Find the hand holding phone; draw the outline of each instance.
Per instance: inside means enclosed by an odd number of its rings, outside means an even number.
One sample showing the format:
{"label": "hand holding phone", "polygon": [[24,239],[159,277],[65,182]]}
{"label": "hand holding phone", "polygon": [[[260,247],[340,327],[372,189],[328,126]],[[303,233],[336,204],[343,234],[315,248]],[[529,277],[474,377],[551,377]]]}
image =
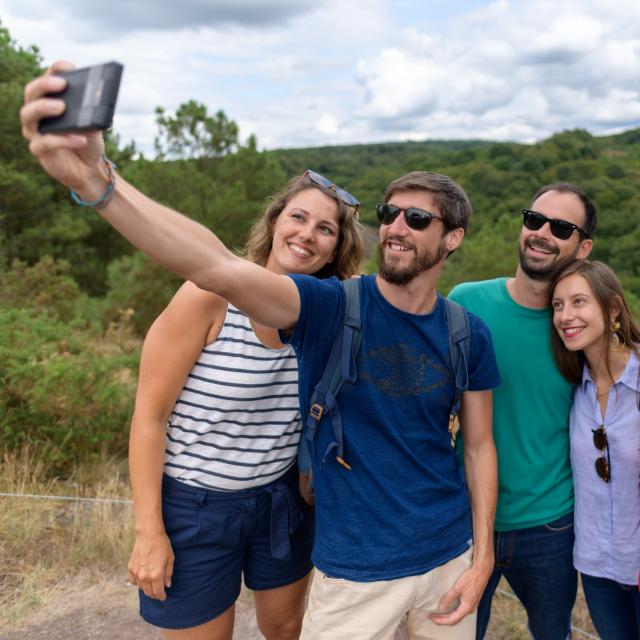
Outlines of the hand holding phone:
{"label": "hand holding phone", "polygon": [[67,87],[60,93],[46,94],[50,97],[64,100],[66,107],[64,112],[59,116],[42,118],[39,123],[38,130],[41,134],[50,133],[63,133],[89,131],[108,129],[112,123],[123,67],[119,62],[106,63],[70,71],[61,71],[55,73],[67,80]]}

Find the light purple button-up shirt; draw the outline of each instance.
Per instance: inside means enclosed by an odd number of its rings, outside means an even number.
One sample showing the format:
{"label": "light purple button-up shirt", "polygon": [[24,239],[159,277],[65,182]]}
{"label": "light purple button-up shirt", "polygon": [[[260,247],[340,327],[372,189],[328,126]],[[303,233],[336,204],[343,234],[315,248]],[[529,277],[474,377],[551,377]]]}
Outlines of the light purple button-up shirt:
{"label": "light purple button-up shirt", "polygon": [[[596,386],[585,366],[581,385],[576,389],[570,420],[571,455],[575,492],[575,530],[574,563],[577,570],[592,576],[607,578],[623,584],[638,584],[640,561],[640,413],[636,394],[640,364],[638,358],[632,353],[622,375],[610,390],[604,420],[596,395]],[[594,445],[592,431],[604,424],[609,448],[611,478],[609,483],[604,482],[595,471],[595,460],[602,454]]]}

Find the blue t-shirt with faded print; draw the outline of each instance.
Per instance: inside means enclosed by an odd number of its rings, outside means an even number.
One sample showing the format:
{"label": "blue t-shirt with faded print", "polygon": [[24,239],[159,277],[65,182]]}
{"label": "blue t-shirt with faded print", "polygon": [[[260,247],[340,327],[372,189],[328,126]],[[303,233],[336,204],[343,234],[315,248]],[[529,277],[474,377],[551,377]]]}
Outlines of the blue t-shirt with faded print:
{"label": "blue t-shirt with faded print", "polygon": [[[358,382],[344,385],[338,398],[344,427],[344,458],[352,470],[343,469],[331,456],[323,466],[321,460],[334,435],[330,418],[324,417],[319,426],[312,460],[316,498],[316,536],[313,557],[315,566],[328,576],[366,582],[421,574],[461,554],[468,547],[472,534],[470,503],[462,471],[451,443],[448,425],[454,390],[449,352],[444,299],[440,295],[431,314],[413,315],[392,306],[380,293],[374,276],[361,277],[362,341],[357,360]],[[300,401],[305,416],[313,389],[321,377],[344,313],[345,293],[337,279],[320,280],[310,276],[292,275],[301,297],[301,315],[290,341],[298,356]],[[469,313],[471,334],[469,390],[485,390],[499,385],[499,378],[489,332],[480,319]]]}

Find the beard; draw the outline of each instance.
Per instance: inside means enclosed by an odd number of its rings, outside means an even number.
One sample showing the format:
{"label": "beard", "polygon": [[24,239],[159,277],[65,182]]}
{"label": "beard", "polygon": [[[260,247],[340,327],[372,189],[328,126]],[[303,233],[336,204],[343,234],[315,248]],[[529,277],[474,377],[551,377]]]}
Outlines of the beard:
{"label": "beard", "polygon": [[390,284],[401,286],[407,285],[415,278],[422,273],[429,270],[444,259],[448,253],[443,241],[440,243],[435,253],[425,250],[421,253],[416,252],[408,265],[401,267],[394,264],[385,258],[385,244],[389,242],[389,238],[384,244],[379,245],[381,260],[379,272],[380,277]]}
{"label": "beard", "polygon": [[[551,282],[562,270],[576,259],[577,253],[579,248],[579,244],[573,253],[563,258],[558,258],[547,264],[538,264],[527,257],[524,249],[519,245],[519,260],[522,271],[530,278],[537,281]],[[543,241],[532,238],[526,244],[526,246],[536,247],[553,252],[557,257],[559,254],[559,250]]]}

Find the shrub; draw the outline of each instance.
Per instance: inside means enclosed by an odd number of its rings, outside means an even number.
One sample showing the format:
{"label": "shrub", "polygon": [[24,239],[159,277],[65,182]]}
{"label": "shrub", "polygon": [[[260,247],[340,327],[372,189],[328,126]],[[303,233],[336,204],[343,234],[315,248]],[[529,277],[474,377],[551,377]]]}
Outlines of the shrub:
{"label": "shrub", "polygon": [[69,263],[63,260],[55,260],[49,256],[44,256],[39,262],[32,266],[28,266],[25,262],[17,259],[13,261],[11,269],[5,273],[2,279],[2,287],[0,291],[0,306],[34,310],[38,312],[45,310],[62,320],[69,321],[74,317],[76,305],[83,294],[74,279],[69,275],[70,267]]}
{"label": "shrub", "polygon": [[91,330],[76,328],[47,313],[35,314],[25,309],[0,309],[0,383],[2,390],[0,397],[0,443],[9,450],[24,446],[37,447],[54,470],[63,471],[73,462],[108,453],[124,453],[126,449],[128,426],[133,404],[139,345],[138,341],[105,339]]}

